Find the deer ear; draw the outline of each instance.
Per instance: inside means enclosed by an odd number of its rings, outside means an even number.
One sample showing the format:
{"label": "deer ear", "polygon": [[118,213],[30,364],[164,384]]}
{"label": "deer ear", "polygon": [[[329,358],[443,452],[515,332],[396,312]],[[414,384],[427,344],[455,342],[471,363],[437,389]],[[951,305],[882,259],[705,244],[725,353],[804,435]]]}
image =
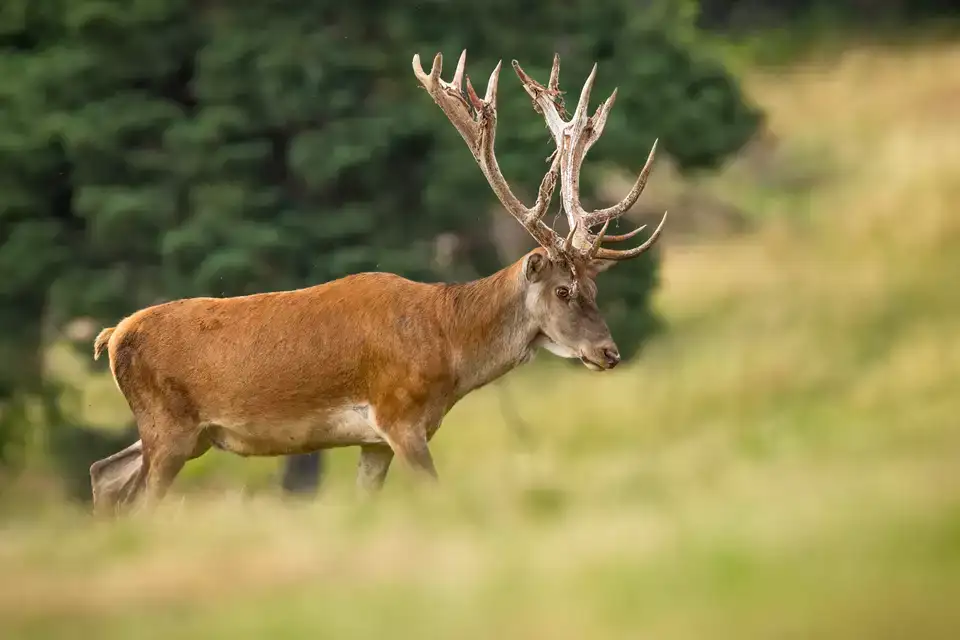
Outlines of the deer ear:
{"label": "deer ear", "polygon": [[591,279],[595,279],[597,275],[605,271],[616,264],[615,260],[594,259],[588,263],[585,269],[585,274]]}
{"label": "deer ear", "polygon": [[532,283],[540,280],[547,269],[549,260],[541,252],[533,252],[526,259],[523,270],[525,276],[528,281]]}

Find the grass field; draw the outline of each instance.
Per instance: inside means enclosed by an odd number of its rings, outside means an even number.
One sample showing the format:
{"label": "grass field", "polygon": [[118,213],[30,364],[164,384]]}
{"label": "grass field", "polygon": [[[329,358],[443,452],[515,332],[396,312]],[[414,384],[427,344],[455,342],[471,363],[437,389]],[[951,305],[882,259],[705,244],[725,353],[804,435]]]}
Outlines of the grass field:
{"label": "grass field", "polygon": [[[636,362],[603,376],[549,362],[510,375],[509,386],[536,438],[532,449],[523,449],[502,421],[495,388],[480,391],[455,409],[432,445],[444,486],[437,494],[414,491],[406,470],[396,465],[381,500],[359,505],[351,492],[355,451],[336,452],[322,500],[306,505],[282,505],[267,492],[237,490],[241,480],[254,489],[268,484],[277,462],[211,456],[192,464],[178,486],[197,484],[212,490],[175,496],[156,515],[109,523],[63,508],[0,523],[0,638],[298,638],[448,637],[453,638],[955,638],[960,627],[960,152],[960,44],[902,50],[854,48],[831,62],[745,76],[747,92],[765,108],[782,147],[760,169],[747,157],[701,183],[763,222],[748,236],[670,247],[656,304],[671,328]],[[94,419],[109,423],[124,407],[109,379],[90,383],[78,405]]]}

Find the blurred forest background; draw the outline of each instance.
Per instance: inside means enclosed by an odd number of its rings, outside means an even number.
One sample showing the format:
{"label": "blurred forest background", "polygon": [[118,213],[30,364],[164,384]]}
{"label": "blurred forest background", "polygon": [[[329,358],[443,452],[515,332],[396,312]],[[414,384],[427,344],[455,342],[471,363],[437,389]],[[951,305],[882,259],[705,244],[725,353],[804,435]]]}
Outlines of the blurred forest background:
{"label": "blurred forest background", "polygon": [[[960,21],[959,3],[942,0],[610,0],[603,2],[350,2],[197,3],[178,0],[3,0],[0,10],[0,635],[4,637],[259,637],[265,635],[519,637],[947,637],[960,626],[960,330]],[[533,245],[522,229],[502,211],[461,139],[414,79],[410,58],[445,55],[445,78],[464,47],[473,84],[483,86],[496,61],[514,59],[545,82],[554,51],[561,55],[561,88],[576,96],[593,62],[599,63],[594,103],[619,88],[608,126],[584,168],[584,195],[597,205],[620,200],[658,137],[658,158],[645,193],[629,216],[640,223],[672,211],[659,249],[600,276],[600,303],[627,363],[602,376],[548,355],[466,400],[451,413],[433,446],[444,491],[426,500],[395,465],[382,501],[360,506],[351,492],[357,451],[332,451],[316,501],[278,504],[283,461],[210,453],[186,466],[163,513],[114,524],[88,520],[89,464],[136,439],[128,408],[91,346],[97,330],[148,304],[187,296],[225,296],[305,286],[364,270],[385,270],[424,280],[466,280],[498,270]],[[500,79],[497,153],[506,177],[531,201],[553,143],[518,81],[507,68]]]}

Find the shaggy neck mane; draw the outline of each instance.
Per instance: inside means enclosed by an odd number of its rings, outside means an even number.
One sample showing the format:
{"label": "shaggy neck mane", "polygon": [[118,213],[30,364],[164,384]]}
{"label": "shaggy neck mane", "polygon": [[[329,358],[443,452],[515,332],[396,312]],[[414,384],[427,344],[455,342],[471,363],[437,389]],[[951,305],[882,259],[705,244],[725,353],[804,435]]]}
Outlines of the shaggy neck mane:
{"label": "shaggy neck mane", "polygon": [[537,329],[527,317],[521,282],[522,259],[487,277],[465,283],[441,285],[440,302],[445,323],[444,332],[450,342],[451,354],[461,393],[465,394],[498,378],[525,361]]}

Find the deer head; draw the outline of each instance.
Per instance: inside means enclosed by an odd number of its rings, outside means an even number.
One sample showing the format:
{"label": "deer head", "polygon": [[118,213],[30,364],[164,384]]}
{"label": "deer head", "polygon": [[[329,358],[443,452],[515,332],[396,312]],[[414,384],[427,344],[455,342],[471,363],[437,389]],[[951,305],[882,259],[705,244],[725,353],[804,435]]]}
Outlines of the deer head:
{"label": "deer head", "polygon": [[[661,234],[667,215],[642,245],[628,250],[612,250],[603,244],[624,241],[638,234],[644,226],[622,235],[605,235],[610,223],[632,207],[644,189],[655,154],[656,142],[631,191],[617,205],[592,211],[582,209],[579,192],[580,170],[587,152],[600,137],[616,97],[616,91],[588,118],[587,109],[597,69],[596,63],[582,89],[575,112],[569,121],[563,119],[559,85],[559,55],[555,55],[547,87],[535,81],[513,60],[513,67],[523,86],[533,100],[535,110],[542,114],[556,145],[549,169],[541,182],[535,204],[528,208],[516,197],[501,172],[494,153],[497,117],[496,100],[501,63],[497,64],[490,77],[484,99],[479,98],[465,72],[466,51],[462,51],[451,83],[441,79],[442,55],[436,54],[429,74],[424,72],[418,55],[413,56],[413,69],[417,78],[463,138],[503,207],[528,231],[541,247],[525,256],[521,267],[525,308],[538,330],[534,345],[541,346],[562,357],[579,358],[590,370],[612,369],[620,360],[618,351],[596,303],[596,275],[619,261],[635,258],[652,247]],[[562,205],[569,224],[569,234],[564,238],[543,222],[559,177]]]}

